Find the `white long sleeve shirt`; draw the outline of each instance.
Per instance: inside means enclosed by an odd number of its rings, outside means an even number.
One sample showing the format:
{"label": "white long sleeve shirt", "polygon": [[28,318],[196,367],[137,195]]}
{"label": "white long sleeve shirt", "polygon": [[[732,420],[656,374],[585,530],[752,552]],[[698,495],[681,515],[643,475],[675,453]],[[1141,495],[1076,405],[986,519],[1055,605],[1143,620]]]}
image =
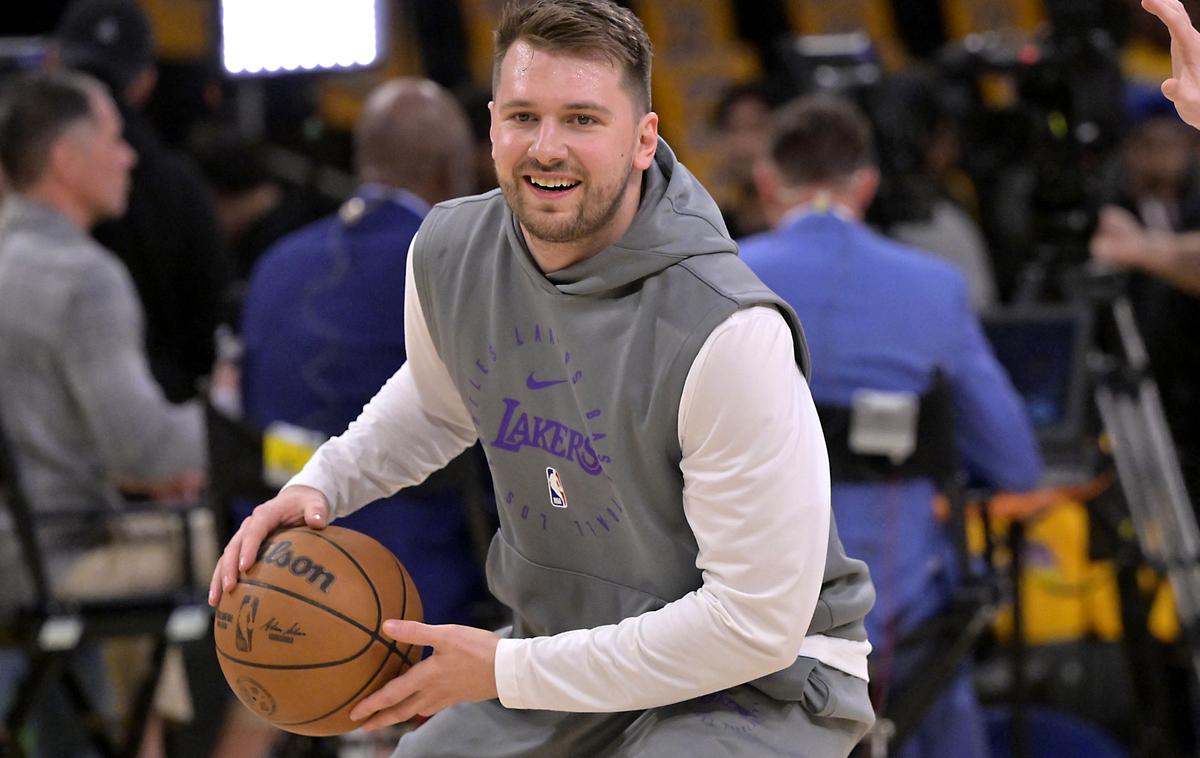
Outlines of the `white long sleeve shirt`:
{"label": "white long sleeve shirt", "polygon": [[[816,604],[824,572],[830,511],[830,478],[823,436],[808,386],[795,363],[791,330],[773,308],[756,307],[734,313],[710,334],[695,359],[684,384],[678,416],[684,512],[699,547],[696,564],[702,573],[702,587],[661,608],[614,624],[538,638],[500,640],[494,671],[500,700],[505,707],[588,712],[630,710],[678,702],[748,681],[788,666],[799,654],[866,680],[868,643],[804,633]],[[338,516],[423,480],[475,441],[477,434],[469,412],[433,344],[414,283],[410,250],[405,298],[406,364],[390,379],[344,434],[326,443],[292,482],[321,490]],[[701,659],[696,651],[718,651]]]}

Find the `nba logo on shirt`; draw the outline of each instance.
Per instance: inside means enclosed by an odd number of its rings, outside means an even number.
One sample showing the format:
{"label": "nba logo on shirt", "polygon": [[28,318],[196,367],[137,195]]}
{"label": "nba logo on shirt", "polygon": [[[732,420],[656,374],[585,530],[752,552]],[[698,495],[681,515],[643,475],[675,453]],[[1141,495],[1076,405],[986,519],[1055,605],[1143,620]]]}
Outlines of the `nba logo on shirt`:
{"label": "nba logo on shirt", "polygon": [[568,508],[566,496],[559,473],[553,467],[546,467],[546,473],[547,481],[551,505],[558,508]]}

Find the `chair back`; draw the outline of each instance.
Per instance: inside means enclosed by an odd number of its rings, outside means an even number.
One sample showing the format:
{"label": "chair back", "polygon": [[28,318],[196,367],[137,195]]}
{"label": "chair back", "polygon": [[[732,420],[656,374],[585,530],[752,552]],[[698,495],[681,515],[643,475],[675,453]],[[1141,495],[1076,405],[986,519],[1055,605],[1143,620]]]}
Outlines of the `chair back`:
{"label": "chair back", "polygon": [[9,442],[2,413],[0,415],[0,507],[7,509],[15,534],[23,565],[27,568],[34,593],[34,598],[38,608],[45,609],[49,607],[51,598],[49,582],[44,557],[37,539],[32,507],[24,491],[14,452]]}

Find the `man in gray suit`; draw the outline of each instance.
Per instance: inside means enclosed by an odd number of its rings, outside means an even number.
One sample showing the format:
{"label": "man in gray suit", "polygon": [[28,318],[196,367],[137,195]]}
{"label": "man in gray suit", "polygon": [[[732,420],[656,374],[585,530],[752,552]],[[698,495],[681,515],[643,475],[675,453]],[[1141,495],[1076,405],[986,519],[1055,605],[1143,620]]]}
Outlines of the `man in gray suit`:
{"label": "man in gray suit", "polygon": [[[195,495],[204,483],[205,447],[201,407],[170,405],[151,375],[143,345],[142,314],[128,272],[117,258],[87,235],[99,220],[122,215],[136,154],[121,136],[121,118],[102,84],[79,74],[33,75],[9,81],[0,104],[0,160],[8,188],[0,214],[0,416],[33,513],[46,514],[120,507],[125,493],[175,497]],[[37,525],[53,593],[64,599],[153,591],[179,579],[179,536],[169,530],[161,514],[150,514],[139,525],[154,538],[133,543],[116,542],[90,518],[42,519]],[[169,657],[157,703],[161,711],[177,718],[188,718],[190,710],[179,661]],[[9,577],[22,577],[7,512],[0,513],[0,567]],[[6,659],[0,664],[0,702],[19,664]],[[7,584],[0,602],[12,602],[21,588]],[[62,744],[41,746],[51,755],[74,749]],[[52,737],[61,737],[62,727],[51,725]]]}

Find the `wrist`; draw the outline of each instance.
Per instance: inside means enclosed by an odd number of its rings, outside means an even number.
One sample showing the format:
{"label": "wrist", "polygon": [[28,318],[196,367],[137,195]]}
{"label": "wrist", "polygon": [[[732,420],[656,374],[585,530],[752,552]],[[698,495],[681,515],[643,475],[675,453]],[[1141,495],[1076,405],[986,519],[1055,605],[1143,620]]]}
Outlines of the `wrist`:
{"label": "wrist", "polygon": [[1153,273],[1160,274],[1165,271],[1170,271],[1178,257],[1179,235],[1170,232],[1156,230],[1146,233],[1145,255],[1146,269]]}

